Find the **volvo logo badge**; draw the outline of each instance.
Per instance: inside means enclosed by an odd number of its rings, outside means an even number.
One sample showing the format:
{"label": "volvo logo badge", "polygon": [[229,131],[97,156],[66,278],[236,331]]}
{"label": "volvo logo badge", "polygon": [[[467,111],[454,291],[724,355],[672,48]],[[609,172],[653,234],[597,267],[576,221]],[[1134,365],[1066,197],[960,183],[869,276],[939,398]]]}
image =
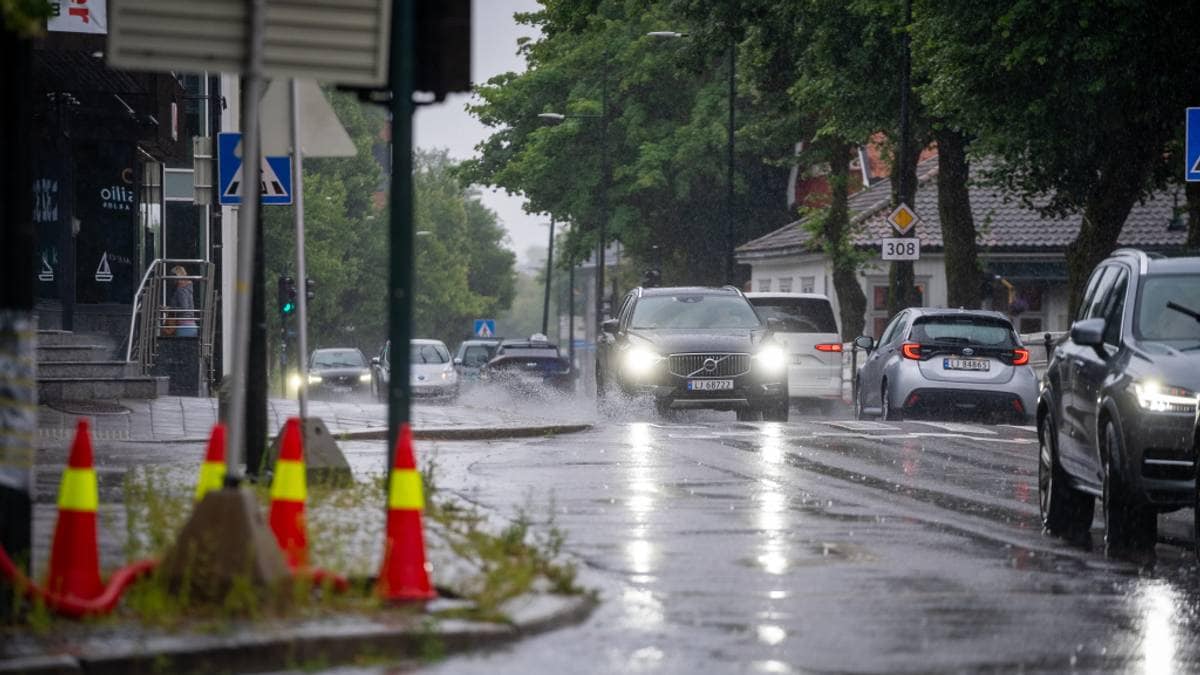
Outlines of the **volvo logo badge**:
{"label": "volvo logo badge", "polygon": [[973,348],[967,347],[962,349],[962,354],[965,356],[970,356],[974,355],[975,351]]}
{"label": "volvo logo badge", "polygon": [[703,364],[703,368],[705,372],[710,373],[715,372],[717,368],[717,364],[716,360],[711,358],[706,358]]}

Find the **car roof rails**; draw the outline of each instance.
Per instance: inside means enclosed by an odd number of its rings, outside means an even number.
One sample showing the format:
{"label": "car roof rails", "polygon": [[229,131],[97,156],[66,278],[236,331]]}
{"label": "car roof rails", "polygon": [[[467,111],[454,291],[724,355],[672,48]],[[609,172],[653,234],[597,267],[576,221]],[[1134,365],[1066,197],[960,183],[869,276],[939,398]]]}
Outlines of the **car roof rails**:
{"label": "car roof rails", "polygon": [[1139,273],[1144,275],[1148,270],[1148,264],[1150,259],[1162,259],[1166,257],[1162,254],[1157,252],[1149,252],[1136,248],[1128,247],[1125,247],[1114,250],[1109,257],[1119,257],[1128,256],[1137,258],[1138,261]]}

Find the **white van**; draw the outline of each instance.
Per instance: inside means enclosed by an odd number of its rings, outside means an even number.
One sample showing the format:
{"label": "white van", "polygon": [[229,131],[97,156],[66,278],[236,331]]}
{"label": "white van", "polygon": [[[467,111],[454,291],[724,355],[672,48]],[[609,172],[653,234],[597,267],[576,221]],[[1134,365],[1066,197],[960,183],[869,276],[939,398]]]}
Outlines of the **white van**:
{"label": "white van", "polygon": [[790,398],[818,401],[827,408],[842,400],[842,365],[843,347],[836,319],[829,299],[822,294],[796,293],[747,292],[746,296],[764,321],[775,318],[778,322],[777,338],[786,343],[791,358],[788,381]]}

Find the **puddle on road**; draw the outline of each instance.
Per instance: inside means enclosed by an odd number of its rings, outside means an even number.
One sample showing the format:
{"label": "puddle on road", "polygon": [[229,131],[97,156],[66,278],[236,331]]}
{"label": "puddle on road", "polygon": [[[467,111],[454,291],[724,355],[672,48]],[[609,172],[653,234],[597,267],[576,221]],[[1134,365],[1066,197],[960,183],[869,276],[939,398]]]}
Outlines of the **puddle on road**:
{"label": "puddle on road", "polygon": [[789,548],[788,554],[769,557],[765,556],[738,559],[738,564],[753,568],[761,568],[773,574],[789,568],[800,567],[808,567],[838,563],[873,562],[879,559],[863,546],[849,542],[827,541],[812,542]]}

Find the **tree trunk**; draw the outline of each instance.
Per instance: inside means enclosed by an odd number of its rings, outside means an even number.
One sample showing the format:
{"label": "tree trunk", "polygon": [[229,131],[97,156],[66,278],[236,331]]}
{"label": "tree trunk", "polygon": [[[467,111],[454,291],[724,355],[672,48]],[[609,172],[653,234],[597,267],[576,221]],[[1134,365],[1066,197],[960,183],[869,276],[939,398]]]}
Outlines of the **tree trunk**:
{"label": "tree trunk", "polygon": [[[888,309],[890,317],[907,308],[923,304],[916,290],[913,261],[893,261],[889,275]],[[908,151],[902,159],[899,152],[894,165],[892,181],[894,206],[904,203],[915,210],[916,206],[915,196],[917,189],[917,166],[921,148],[913,141]],[[917,224],[906,236],[919,237],[921,233]]]}
{"label": "tree trunk", "polygon": [[1150,162],[1143,160],[1123,158],[1121,163],[1112,162],[1101,168],[1100,178],[1085,203],[1079,233],[1066,253],[1068,272],[1069,298],[1069,317],[1075,317],[1081,302],[1085,284],[1093,269],[1114,250],[1126,219],[1137,199],[1140,186],[1144,183]]}
{"label": "tree trunk", "polygon": [[831,205],[823,220],[823,231],[825,251],[832,260],[833,282],[838,299],[843,339],[850,340],[863,333],[865,320],[866,298],[857,278],[857,265],[849,235],[848,184],[851,145],[837,142],[832,145],[830,156]]}
{"label": "tree trunk", "polygon": [[1185,189],[1187,212],[1188,234],[1185,246],[1190,249],[1200,249],[1200,182],[1187,182]]}
{"label": "tree trunk", "polygon": [[969,167],[965,150],[965,140],[961,132],[948,129],[934,131],[938,149],[938,207],[944,243],[944,260],[947,288],[947,306],[977,309],[981,306],[980,287],[980,273],[977,254],[976,231],[968,191]]}

